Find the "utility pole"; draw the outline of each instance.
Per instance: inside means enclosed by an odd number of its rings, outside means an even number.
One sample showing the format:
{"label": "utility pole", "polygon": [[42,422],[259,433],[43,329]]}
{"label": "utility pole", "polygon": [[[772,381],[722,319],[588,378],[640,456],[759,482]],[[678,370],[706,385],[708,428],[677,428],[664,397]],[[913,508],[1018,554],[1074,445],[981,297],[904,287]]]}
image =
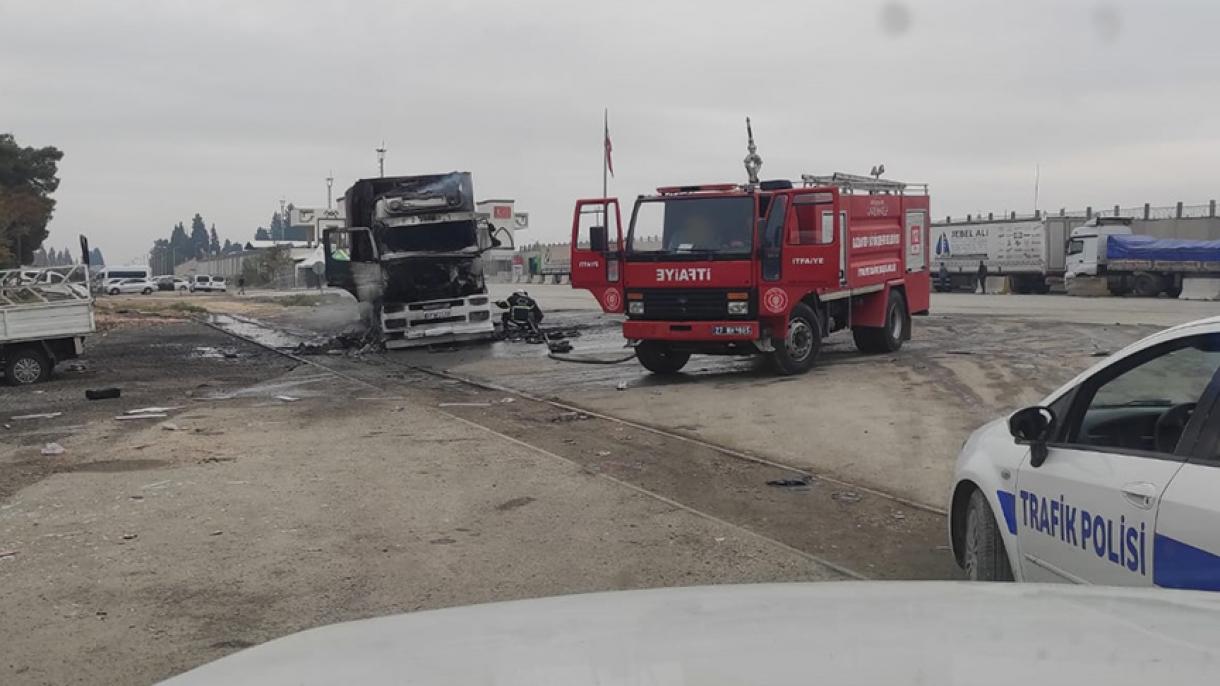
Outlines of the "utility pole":
{"label": "utility pole", "polygon": [[1035,172],[1034,199],[1034,206],[1035,218],[1038,213],[1040,174],[1040,164],[1036,163]]}
{"label": "utility pole", "polygon": [[384,140],[383,140],[380,147],[375,149],[378,158],[379,170],[379,177],[384,177],[384,163],[387,150]]}
{"label": "utility pole", "polygon": [[332,208],[332,188],[334,179],[333,178],[333,171],[331,171],[326,179],[327,191],[327,208],[328,210]]}

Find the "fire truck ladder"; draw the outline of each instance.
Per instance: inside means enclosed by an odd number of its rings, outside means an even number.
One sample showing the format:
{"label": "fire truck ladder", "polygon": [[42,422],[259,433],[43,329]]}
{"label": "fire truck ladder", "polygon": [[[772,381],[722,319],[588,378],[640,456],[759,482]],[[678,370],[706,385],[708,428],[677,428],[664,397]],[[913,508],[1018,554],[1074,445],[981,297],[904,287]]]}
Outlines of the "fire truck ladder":
{"label": "fire truck ladder", "polygon": [[861,193],[874,194],[911,195],[926,195],[928,191],[927,184],[922,183],[918,184],[908,183],[840,172],[829,175],[822,175],[802,174],[801,179],[805,187],[822,186],[834,186],[849,194]]}

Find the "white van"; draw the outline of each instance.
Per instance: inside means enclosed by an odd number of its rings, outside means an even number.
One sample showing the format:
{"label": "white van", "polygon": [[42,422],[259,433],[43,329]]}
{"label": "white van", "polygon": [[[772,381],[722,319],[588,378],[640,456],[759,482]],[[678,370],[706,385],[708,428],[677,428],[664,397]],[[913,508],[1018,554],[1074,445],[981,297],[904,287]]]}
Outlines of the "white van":
{"label": "white van", "polygon": [[106,266],[94,273],[92,277],[95,292],[105,292],[104,286],[112,282],[116,283],[120,280],[129,279],[151,279],[151,271],[148,266],[138,265],[134,266]]}
{"label": "white van", "polygon": [[223,277],[215,277],[208,275],[197,274],[190,278],[190,292],[202,291],[207,292],[227,292],[227,283]]}

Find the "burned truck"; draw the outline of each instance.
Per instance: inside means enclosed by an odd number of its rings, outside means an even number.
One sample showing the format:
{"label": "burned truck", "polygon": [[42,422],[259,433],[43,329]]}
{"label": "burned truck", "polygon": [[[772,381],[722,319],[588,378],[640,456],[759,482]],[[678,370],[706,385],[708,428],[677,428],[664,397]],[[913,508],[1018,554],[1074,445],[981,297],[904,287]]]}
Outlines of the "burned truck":
{"label": "burned truck", "polygon": [[379,331],[386,348],[403,348],[446,342],[476,340],[494,336],[491,305],[484,282],[482,254],[502,244],[485,218],[475,212],[471,174],[464,171],[441,174],[359,179],[342,197],[347,226],[328,229],[323,234],[327,284],[344,289],[355,295],[371,325]]}

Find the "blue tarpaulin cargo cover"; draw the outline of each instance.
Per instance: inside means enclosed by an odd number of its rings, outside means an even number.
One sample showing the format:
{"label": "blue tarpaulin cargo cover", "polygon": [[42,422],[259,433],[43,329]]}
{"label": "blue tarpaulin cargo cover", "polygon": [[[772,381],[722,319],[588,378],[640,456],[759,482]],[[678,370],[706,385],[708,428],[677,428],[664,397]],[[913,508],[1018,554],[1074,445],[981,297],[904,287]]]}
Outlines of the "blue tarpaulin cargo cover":
{"label": "blue tarpaulin cargo cover", "polygon": [[1106,255],[1109,260],[1142,260],[1164,262],[1220,262],[1220,240],[1193,240],[1158,238],[1139,235],[1110,235],[1107,245]]}

